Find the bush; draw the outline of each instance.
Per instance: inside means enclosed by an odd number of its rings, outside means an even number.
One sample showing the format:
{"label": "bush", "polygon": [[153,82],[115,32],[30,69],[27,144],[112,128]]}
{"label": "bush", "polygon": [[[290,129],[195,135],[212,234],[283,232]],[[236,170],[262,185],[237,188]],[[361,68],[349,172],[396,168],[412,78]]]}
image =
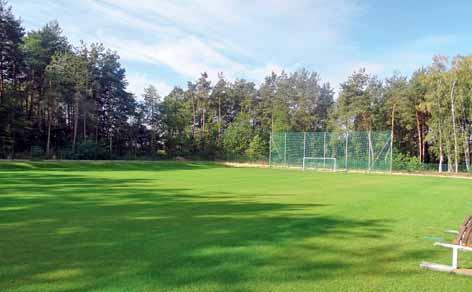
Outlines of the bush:
{"label": "bush", "polygon": [[240,113],[236,118],[234,122],[227,128],[223,134],[223,148],[225,153],[227,157],[231,157],[244,156],[250,144],[253,139],[253,130],[251,125],[249,121],[249,117],[244,113]]}
{"label": "bush", "polygon": [[32,146],[31,149],[31,160],[35,161],[39,161],[44,159],[45,157],[45,153],[42,147],[38,146]]}
{"label": "bush", "polygon": [[96,145],[94,141],[86,141],[76,145],[75,152],[71,145],[68,146],[61,149],[57,152],[57,159],[76,160],[105,160],[112,159],[109,153],[108,149],[104,148],[99,145]]}
{"label": "bush", "polygon": [[256,135],[252,140],[249,145],[249,147],[246,151],[246,154],[250,160],[255,160],[253,161],[260,160],[264,160],[266,157],[266,147],[265,143],[262,138],[258,135]]}
{"label": "bush", "polygon": [[94,160],[96,156],[97,152],[97,146],[95,143],[86,141],[77,145],[75,154],[74,155],[74,159],[79,160]]}
{"label": "bush", "polygon": [[401,153],[395,153],[393,159],[393,169],[396,170],[401,170],[411,172],[422,170],[422,164],[420,160],[415,156],[409,156],[405,154]]}

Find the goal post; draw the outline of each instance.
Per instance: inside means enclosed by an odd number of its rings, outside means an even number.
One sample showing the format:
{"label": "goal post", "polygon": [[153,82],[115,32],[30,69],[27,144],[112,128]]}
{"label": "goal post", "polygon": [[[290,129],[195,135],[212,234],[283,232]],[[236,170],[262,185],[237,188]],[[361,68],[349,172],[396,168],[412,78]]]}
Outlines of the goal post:
{"label": "goal post", "polygon": [[339,132],[273,132],[271,136],[269,150],[269,162],[270,166],[281,167],[293,167],[307,169],[328,169],[345,170],[387,172],[391,171],[393,162],[392,155],[391,131],[341,131]]}
{"label": "goal post", "polygon": [[302,166],[302,170],[311,169],[330,169],[334,172],[336,172],[337,166],[337,159],[332,157],[304,157],[303,160]]}

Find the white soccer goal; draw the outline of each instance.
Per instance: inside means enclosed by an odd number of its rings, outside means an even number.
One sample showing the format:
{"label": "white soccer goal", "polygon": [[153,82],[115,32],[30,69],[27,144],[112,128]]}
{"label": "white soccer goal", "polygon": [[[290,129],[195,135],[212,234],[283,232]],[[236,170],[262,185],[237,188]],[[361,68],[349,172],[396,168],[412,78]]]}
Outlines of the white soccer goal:
{"label": "white soccer goal", "polygon": [[336,172],[337,166],[337,160],[336,158],[328,157],[304,157],[303,160],[303,167],[302,165],[303,170],[310,169],[330,169],[334,172]]}

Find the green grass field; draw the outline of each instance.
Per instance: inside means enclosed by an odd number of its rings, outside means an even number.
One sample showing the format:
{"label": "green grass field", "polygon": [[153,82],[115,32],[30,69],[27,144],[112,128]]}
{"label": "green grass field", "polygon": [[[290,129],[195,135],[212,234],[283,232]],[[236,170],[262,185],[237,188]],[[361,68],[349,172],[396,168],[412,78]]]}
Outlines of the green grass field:
{"label": "green grass field", "polygon": [[[443,178],[333,173],[302,172],[289,170],[229,168],[213,164],[178,163],[9,163],[0,163],[0,291],[301,291],[468,291],[472,285],[472,278],[419,270],[421,260],[449,263],[449,251],[433,247],[434,240],[452,240],[442,230],[458,227],[465,216],[472,213],[472,180]],[[472,255],[462,254],[462,266],[472,267]]]}

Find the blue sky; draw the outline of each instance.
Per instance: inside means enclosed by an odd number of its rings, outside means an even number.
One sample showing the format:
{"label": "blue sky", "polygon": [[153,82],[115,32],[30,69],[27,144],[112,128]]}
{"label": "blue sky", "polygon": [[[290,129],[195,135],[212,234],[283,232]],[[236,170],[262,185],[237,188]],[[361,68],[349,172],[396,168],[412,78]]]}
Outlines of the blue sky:
{"label": "blue sky", "polygon": [[335,89],[347,76],[360,67],[365,67],[368,72],[384,77],[396,71],[407,75],[420,66],[429,64],[434,54],[441,54],[449,56],[471,54],[472,38],[470,34],[472,1],[462,0],[441,1],[437,0],[396,1],[382,0],[275,0],[269,1],[245,0],[42,0],[9,0],[15,14],[21,17],[27,30],[39,28],[49,21],[57,19],[72,43],[77,44],[81,40],[88,42],[101,42],[120,54],[123,66],[127,69],[129,89],[139,96],[146,85],[154,84],[164,96],[176,85],[185,86],[187,81],[196,79],[203,71],[208,72],[212,80],[216,80],[218,72],[224,72],[228,79],[243,78],[259,83],[271,71],[279,72],[283,69],[290,71],[303,67],[319,72],[323,81],[329,81]]}

